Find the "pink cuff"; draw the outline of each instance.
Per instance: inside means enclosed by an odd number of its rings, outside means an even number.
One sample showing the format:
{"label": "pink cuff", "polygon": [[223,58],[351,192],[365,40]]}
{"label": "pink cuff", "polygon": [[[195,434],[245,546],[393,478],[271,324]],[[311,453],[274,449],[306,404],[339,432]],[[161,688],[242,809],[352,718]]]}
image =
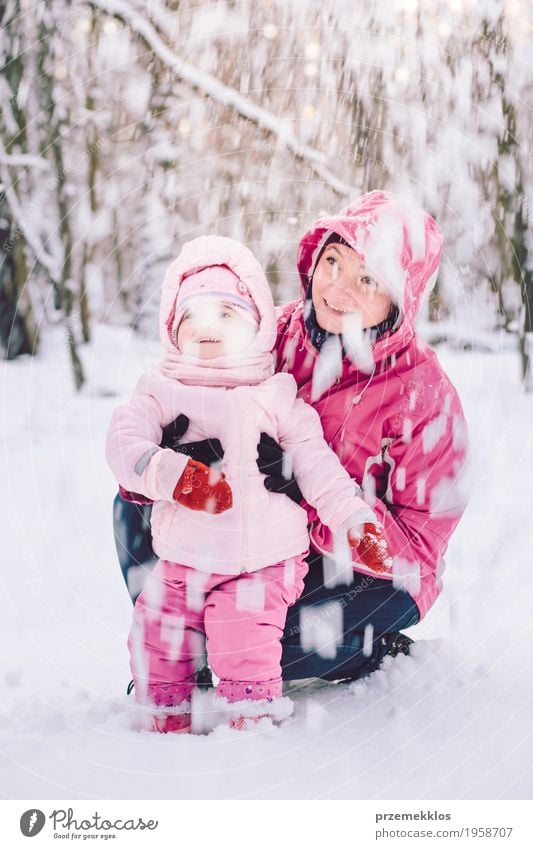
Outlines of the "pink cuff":
{"label": "pink cuff", "polygon": [[224,698],[230,703],[245,700],[265,700],[282,697],[282,680],[280,676],[279,678],[261,682],[232,681],[222,678],[216,688],[217,696]]}
{"label": "pink cuff", "polygon": [[144,473],[145,479],[145,491],[155,495],[155,500],[173,501],[174,490],[189,460],[189,456],[166,449],[161,449],[152,456]]}
{"label": "pink cuff", "polygon": [[[195,685],[191,682],[180,682],[172,685],[149,685],[147,694],[149,702],[152,706],[173,708],[172,713],[190,712],[190,701]],[[136,692],[138,688],[136,685]]]}
{"label": "pink cuff", "polygon": [[119,484],[119,493],[121,498],[125,501],[137,504],[144,505],[153,504],[153,501],[147,497],[139,493],[129,491],[125,489]]}

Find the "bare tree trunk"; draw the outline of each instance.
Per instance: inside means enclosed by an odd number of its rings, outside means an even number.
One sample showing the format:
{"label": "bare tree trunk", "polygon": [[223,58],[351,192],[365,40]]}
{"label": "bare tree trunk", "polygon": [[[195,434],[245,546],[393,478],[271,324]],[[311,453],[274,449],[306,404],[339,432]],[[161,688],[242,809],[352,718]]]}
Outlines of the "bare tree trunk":
{"label": "bare tree trunk", "polygon": [[[95,244],[85,242],[80,272],[80,284],[79,295],[81,328],[84,342],[90,342],[90,310],[87,281],[87,272],[92,266],[95,254]],[[98,202],[96,190],[96,180],[100,165],[97,127],[92,120],[88,127],[87,137],[88,141],[87,153],[88,159],[88,168],[87,172],[89,193],[90,210],[93,215],[98,211]],[[96,44],[99,33],[98,15],[93,8],[91,16],[91,22],[90,39],[92,44]],[[86,97],[86,109],[90,114],[97,108],[93,94],[89,91]],[[89,70],[93,71],[92,49],[88,58]],[[96,69],[93,70],[96,76]]]}
{"label": "bare tree trunk", "polygon": [[515,251],[515,274],[520,283],[522,299],[522,307],[519,331],[519,347],[521,359],[522,373],[525,388],[527,392],[533,392],[533,272],[527,246],[527,212],[525,196],[521,191],[520,196],[520,204],[515,221],[514,245]]}
{"label": "bare tree trunk", "polygon": [[[7,228],[0,228],[0,349],[5,359],[12,359],[22,354],[35,354],[38,349],[39,337],[27,284],[27,265],[22,232],[15,230],[10,232]],[[8,214],[7,209],[3,209],[1,204],[0,218],[6,221]]]}
{"label": "bare tree trunk", "polygon": [[[39,338],[27,286],[27,268],[24,237],[10,210],[0,181],[0,282],[0,346],[6,359],[11,359],[21,354],[27,353],[34,354],[38,348]],[[14,55],[11,48],[12,42],[8,37],[8,25],[16,21],[21,9],[18,1],[11,6],[11,19],[7,21],[6,8],[2,3],[0,7],[0,20],[4,33],[3,55],[0,56],[0,60],[4,67],[2,72],[13,94],[9,101],[0,110],[0,134],[6,139],[5,150],[8,155],[14,142],[24,149],[26,145],[26,122],[24,113],[19,107],[16,96],[24,68],[20,55]],[[19,128],[15,137],[7,132],[2,113],[4,109],[9,110],[12,122]]]}
{"label": "bare tree trunk", "polygon": [[61,130],[66,121],[57,119],[53,91],[53,81],[46,68],[46,60],[53,34],[42,20],[39,26],[39,48],[37,58],[37,66],[39,73],[39,85],[43,112],[48,118],[46,135],[41,144],[41,151],[44,157],[50,148],[55,165],[56,195],[58,208],[60,237],[64,252],[64,259],[59,278],[56,282],[60,308],[64,315],[64,323],[67,336],[67,344],[71,361],[76,389],[80,389],[84,382],[83,366],[78,353],[78,345],[75,330],[74,315],[81,311],[79,303],[75,304],[75,290],[72,278],[72,258],[73,242],[70,223],[70,206],[66,189],[66,174],[61,143]]}
{"label": "bare tree trunk", "polygon": [[[508,99],[506,91],[506,75],[494,61],[496,57],[491,53],[489,64],[494,81],[501,97],[504,122],[503,131],[498,140],[498,157],[493,168],[493,176],[496,186],[495,208],[494,217],[496,221],[495,240],[499,258],[497,278],[491,281],[497,296],[504,329],[508,331],[514,315],[506,306],[504,298],[504,284],[510,279],[514,279],[520,286],[520,276],[515,262],[512,230],[516,218],[518,187],[506,185],[500,170],[500,163],[509,156],[516,160],[518,152],[516,132],[516,116],[514,104]],[[497,47],[497,53],[501,52],[505,58],[509,50],[505,29],[505,21],[502,15],[489,33]]]}

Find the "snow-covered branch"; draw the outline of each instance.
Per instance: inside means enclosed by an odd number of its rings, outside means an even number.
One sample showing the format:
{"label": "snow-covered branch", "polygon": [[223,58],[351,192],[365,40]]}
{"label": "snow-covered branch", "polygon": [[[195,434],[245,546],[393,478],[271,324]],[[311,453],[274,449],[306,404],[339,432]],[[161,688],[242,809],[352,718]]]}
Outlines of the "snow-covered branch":
{"label": "snow-covered branch", "polygon": [[118,18],[140,36],[166,67],[172,70],[178,79],[200,93],[208,96],[221,105],[231,107],[240,115],[273,136],[299,160],[306,163],[334,192],[343,197],[349,197],[353,192],[353,188],[337,178],[327,165],[323,154],[302,142],[285,128],[282,121],[231,87],[224,84],[211,74],[201,71],[181,59],[163,40],[152,24],[123,0],[88,0],[89,5]]}
{"label": "snow-covered branch", "polygon": [[[60,266],[53,256],[47,252],[38,234],[32,226],[20,203],[16,192],[12,184],[9,172],[6,166],[10,158],[6,153],[5,149],[0,138],[0,181],[3,185],[6,198],[14,220],[23,232],[26,240],[36,259],[49,273],[53,280],[58,280]],[[35,157],[26,157],[30,159],[38,159]]]}
{"label": "snow-covered branch", "polygon": [[32,167],[44,171],[49,170],[50,166],[48,162],[40,157],[34,155],[22,154],[14,154],[0,153],[0,164],[5,164],[14,167]]}

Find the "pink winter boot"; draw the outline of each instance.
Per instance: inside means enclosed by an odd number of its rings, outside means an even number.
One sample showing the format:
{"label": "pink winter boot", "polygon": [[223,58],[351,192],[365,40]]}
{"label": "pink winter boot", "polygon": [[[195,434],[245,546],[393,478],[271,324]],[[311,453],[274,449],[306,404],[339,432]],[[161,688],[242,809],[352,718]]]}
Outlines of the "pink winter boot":
{"label": "pink winter boot", "polygon": [[150,723],[147,730],[163,733],[191,733],[191,713],[183,713],[178,715],[172,714],[154,715],[150,717]]}
{"label": "pink winter boot", "polygon": [[214,706],[225,719],[228,726],[235,730],[247,730],[258,724],[263,719],[268,718],[275,724],[280,724],[292,714],[294,707],[293,702],[288,698],[282,696],[282,681],[281,677],[268,681],[254,682],[232,681],[222,678],[217,686],[214,701]]}
{"label": "pink winter boot", "polygon": [[229,722],[229,727],[234,730],[249,730],[253,725],[257,725],[259,721],[266,718],[273,720],[273,717],[268,714],[264,713],[256,716],[247,716],[243,715],[230,717]]}

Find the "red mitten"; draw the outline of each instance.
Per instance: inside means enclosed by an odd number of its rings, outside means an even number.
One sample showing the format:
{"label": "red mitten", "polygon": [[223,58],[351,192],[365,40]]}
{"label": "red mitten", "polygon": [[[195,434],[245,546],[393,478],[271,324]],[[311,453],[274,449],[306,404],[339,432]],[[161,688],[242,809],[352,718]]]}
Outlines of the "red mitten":
{"label": "red mitten", "polygon": [[386,542],[379,529],[373,523],[364,523],[364,529],[362,539],[352,535],[350,530],[348,533],[348,541],[351,547],[356,549],[358,559],[372,571],[380,573],[390,572],[392,568],[392,559],[388,551]]}
{"label": "red mitten", "polygon": [[217,472],[204,464],[190,458],[173,492],[173,499],[192,510],[202,510],[210,513],[219,514],[232,507],[232,491],[223,473]]}

